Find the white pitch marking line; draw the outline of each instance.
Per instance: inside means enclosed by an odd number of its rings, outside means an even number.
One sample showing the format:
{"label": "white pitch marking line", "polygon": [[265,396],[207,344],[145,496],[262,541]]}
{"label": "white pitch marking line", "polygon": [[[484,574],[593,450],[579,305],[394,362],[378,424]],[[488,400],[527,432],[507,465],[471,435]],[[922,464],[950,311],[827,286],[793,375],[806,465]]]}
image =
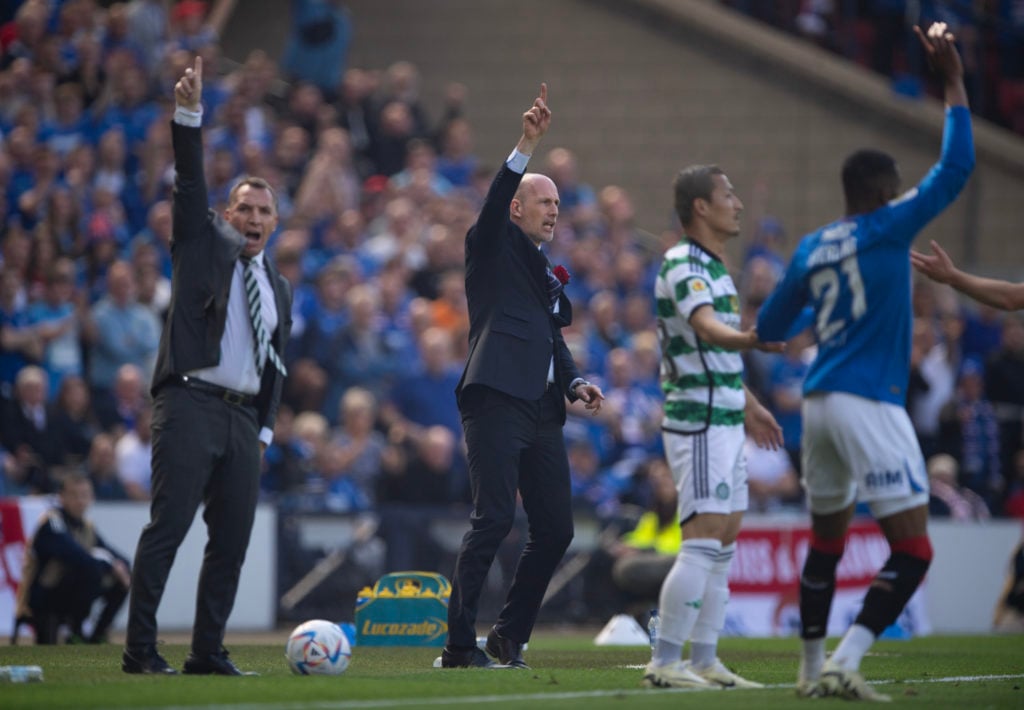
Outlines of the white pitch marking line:
{"label": "white pitch marking line", "polygon": [[[351,710],[412,706],[458,705],[515,701],[551,701],[575,699],[674,693],[696,693],[705,692],[698,689],[671,689],[617,689],[555,693],[532,693],[480,696],[465,696],[442,698],[395,698],[391,699],[281,704],[273,705],[280,710]],[[1024,674],[1004,674],[1000,675],[954,676],[937,678],[911,679],[901,681],[887,680],[869,681],[874,684],[898,683],[903,684],[915,684],[992,681],[1024,679]],[[210,710],[265,710],[268,706],[264,704],[243,704],[171,707],[160,710],[196,710],[201,707]],[[795,684],[768,684],[765,689],[791,689]]]}

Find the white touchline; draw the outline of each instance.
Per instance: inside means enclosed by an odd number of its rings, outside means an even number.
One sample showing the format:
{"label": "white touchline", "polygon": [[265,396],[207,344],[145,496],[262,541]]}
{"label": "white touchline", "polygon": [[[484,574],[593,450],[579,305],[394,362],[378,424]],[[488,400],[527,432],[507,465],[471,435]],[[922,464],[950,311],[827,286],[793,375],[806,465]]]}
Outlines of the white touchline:
{"label": "white touchline", "polygon": [[[551,701],[593,698],[674,693],[700,693],[698,689],[674,689],[615,689],[553,693],[540,693],[434,698],[401,698],[331,702],[305,702],[289,704],[272,703],[275,710],[347,710],[415,706],[459,705],[519,701]],[[912,684],[990,681],[1024,679],[1024,674],[1004,674],[999,675],[957,676],[921,679],[868,681],[873,684],[885,684],[889,683]],[[268,704],[245,703],[241,704],[224,704],[201,706],[162,707],[158,710],[266,710]],[[782,689],[793,688],[794,684],[768,684],[765,689]]]}

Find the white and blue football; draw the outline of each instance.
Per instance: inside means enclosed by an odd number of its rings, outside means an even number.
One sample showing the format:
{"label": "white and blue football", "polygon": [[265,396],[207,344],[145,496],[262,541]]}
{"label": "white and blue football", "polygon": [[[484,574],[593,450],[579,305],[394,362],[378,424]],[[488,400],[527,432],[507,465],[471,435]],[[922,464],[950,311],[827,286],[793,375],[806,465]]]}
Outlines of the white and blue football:
{"label": "white and blue football", "polygon": [[293,673],[301,675],[339,675],[347,669],[351,656],[351,647],[346,635],[338,625],[326,620],[316,619],[305,622],[294,629],[287,642],[285,656]]}

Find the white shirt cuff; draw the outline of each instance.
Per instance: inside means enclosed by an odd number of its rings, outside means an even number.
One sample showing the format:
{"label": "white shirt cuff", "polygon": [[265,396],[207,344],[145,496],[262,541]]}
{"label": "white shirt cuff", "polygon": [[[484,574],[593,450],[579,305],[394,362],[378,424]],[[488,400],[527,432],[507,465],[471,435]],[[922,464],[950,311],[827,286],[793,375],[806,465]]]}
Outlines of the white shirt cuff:
{"label": "white shirt cuff", "polygon": [[525,173],[525,171],[530,157],[531,156],[520,152],[516,149],[513,149],[506,161],[506,165],[514,172],[521,174]]}
{"label": "white shirt cuff", "polygon": [[192,127],[201,127],[203,112],[201,105],[198,111],[194,111],[177,105],[173,117],[173,121],[181,125]]}
{"label": "white shirt cuff", "polygon": [[262,427],[259,434],[259,440],[267,446],[269,447],[273,440],[273,429],[266,427]]}

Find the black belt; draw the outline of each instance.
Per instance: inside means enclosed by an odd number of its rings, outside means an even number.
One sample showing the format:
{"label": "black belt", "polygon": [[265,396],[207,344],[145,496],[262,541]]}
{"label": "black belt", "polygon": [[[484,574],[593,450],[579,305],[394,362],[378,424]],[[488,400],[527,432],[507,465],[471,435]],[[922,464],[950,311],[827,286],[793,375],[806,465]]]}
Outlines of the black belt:
{"label": "black belt", "polygon": [[206,393],[222,399],[226,402],[238,406],[251,406],[255,399],[254,395],[246,394],[201,380],[194,377],[181,375],[173,375],[168,382],[171,384]]}

